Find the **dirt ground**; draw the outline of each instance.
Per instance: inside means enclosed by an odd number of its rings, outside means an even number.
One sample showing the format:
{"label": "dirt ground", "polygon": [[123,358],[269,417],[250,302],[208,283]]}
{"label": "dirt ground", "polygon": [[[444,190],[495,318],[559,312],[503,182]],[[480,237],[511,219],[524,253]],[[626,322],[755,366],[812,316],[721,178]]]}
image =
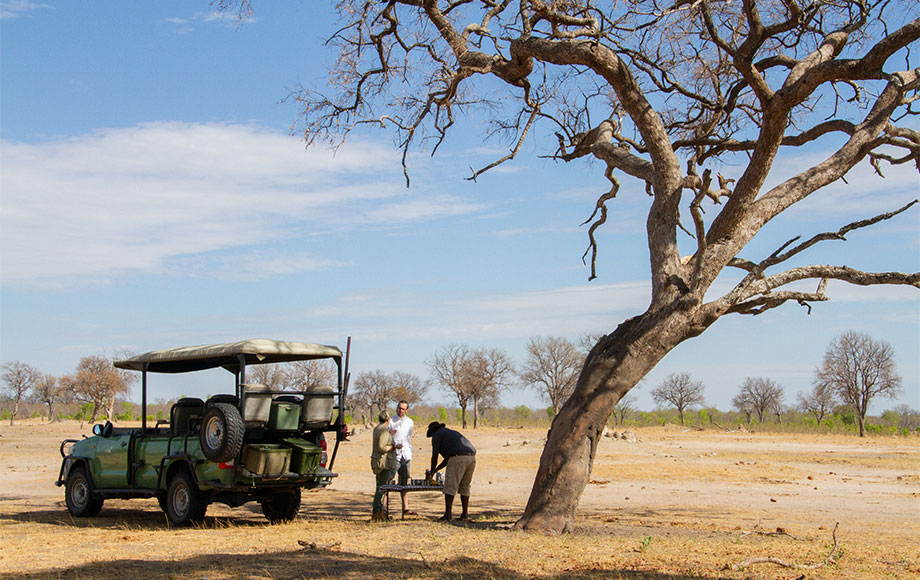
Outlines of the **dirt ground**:
{"label": "dirt ground", "polygon": [[[920,439],[686,431],[678,427],[639,429],[636,443],[605,437],[579,509],[577,532],[560,536],[515,532],[511,527],[524,508],[546,435],[537,430],[487,429],[465,431],[478,450],[469,524],[437,524],[443,503],[439,493],[414,493],[408,498],[419,516],[400,521],[397,496],[393,497],[392,523],[369,523],[373,479],[369,466],[370,432],[363,429],[340,447],[334,468],[340,475],[329,489],[305,493],[299,519],[290,524],[269,527],[256,503],[232,509],[220,504],[210,506],[205,526],[170,530],[155,500],[107,500],[99,517],[72,519],[63,504],[63,490],[54,485],[60,465],[59,441],[91,432],[74,421],[51,424],[27,422],[0,428],[0,579],[13,578],[511,578],[621,578],[659,580],[684,578],[881,579],[920,578]],[[416,433],[413,475],[420,478],[430,458],[428,440]]]}

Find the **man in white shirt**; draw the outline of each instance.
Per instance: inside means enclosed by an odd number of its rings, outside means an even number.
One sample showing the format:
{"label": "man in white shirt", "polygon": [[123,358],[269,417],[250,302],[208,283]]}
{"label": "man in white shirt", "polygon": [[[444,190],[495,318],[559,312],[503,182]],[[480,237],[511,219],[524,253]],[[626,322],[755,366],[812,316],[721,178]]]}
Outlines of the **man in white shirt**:
{"label": "man in white shirt", "polygon": [[[406,415],[408,408],[408,402],[403,400],[397,404],[397,414],[390,418],[389,428],[397,445],[401,444],[401,448],[397,448],[398,474],[398,485],[408,485],[410,477],[410,464],[412,457],[411,437],[414,429],[414,421]],[[418,515],[413,511],[409,509],[407,500],[408,492],[403,490],[401,494],[403,518],[407,515]]]}

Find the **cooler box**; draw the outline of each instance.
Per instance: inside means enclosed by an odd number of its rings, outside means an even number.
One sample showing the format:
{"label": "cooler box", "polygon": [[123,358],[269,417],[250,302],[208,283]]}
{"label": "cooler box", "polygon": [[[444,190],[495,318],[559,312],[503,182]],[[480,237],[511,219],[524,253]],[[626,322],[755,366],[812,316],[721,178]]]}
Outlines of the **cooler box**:
{"label": "cooler box", "polygon": [[285,444],[289,445],[291,448],[290,471],[301,474],[314,474],[320,462],[321,452],[320,447],[307,441],[300,439],[289,438],[283,440]]}
{"label": "cooler box", "polygon": [[291,449],[274,444],[246,444],[243,451],[243,466],[252,473],[259,476],[279,476],[287,472],[291,456]]}
{"label": "cooler box", "polygon": [[293,402],[277,401],[272,401],[268,424],[269,430],[286,430],[295,431],[299,429],[301,410],[301,405]]}
{"label": "cooler box", "polygon": [[334,398],[335,388],[328,386],[317,386],[303,393],[303,400],[302,417],[305,428],[319,428],[327,426],[331,423],[334,404]]}
{"label": "cooler box", "polygon": [[262,384],[243,384],[244,396],[244,421],[248,424],[257,424],[264,425],[269,419],[273,393],[270,387]]}

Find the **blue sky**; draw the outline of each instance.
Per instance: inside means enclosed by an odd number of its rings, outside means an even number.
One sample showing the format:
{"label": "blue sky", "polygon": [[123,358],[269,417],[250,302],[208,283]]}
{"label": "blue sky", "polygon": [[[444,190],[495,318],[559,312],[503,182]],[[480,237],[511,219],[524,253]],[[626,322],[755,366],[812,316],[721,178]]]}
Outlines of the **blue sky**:
{"label": "blue sky", "polygon": [[[57,376],[71,371],[82,356],[263,337],[344,345],[346,336],[354,337],[353,372],[403,370],[427,378],[426,360],[449,342],[502,348],[520,362],[529,337],[608,332],[648,303],[648,262],[643,220],[648,201],[641,187],[629,182],[611,207],[611,218],[600,234],[599,278],[591,283],[581,259],[587,240],[583,223],[606,187],[600,167],[586,163],[558,164],[536,158],[548,141],[530,142],[517,160],[468,183],[469,171],[505,155],[505,143],[480,141],[470,130],[431,157],[422,152],[410,156],[412,187],[407,189],[390,134],[362,133],[335,153],[321,146],[309,150],[289,131],[299,111],[286,97],[298,86],[325,88],[324,68],[334,57],[322,44],[335,26],[335,15],[324,3],[260,2],[253,19],[240,26],[231,18],[214,15],[207,0],[196,2],[0,2],[0,362],[20,360]],[[902,402],[920,408],[920,295],[913,289],[830,285],[831,302],[815,305],[810,316],[793,304],[759,317],[728,317],[668,355],[638,389],[639,406],[652,408],[648,392],[671,372],[688,372],[706,385],[707,402],[726,410],[745,376],[768,376],[785,387],[787,403],[810,387],[813,372],[832,338],[851,328],[892,343],[905,384],[902,397],[875,405],[876,412]],[[767,228],[743,255],[757,260],[796,234],[806,236],[902,206],[920,192],[917,171],[891,169],[883,182],[861,169]],[[808,255],[810,260],[875,270],[920,271],[920,211],[916,209],[883,226],[850,234],[850,241],[824,245]],[[820,158],[820,150],[781,159],[784,172]],[[507,393],[505,404],[541,405],[533,391]],[[208,378],[164,386],[164,396],[189,393]],[[434,387],[429,398],[447,403],[450,399]],[[481,129],[485,119],[468,119],[471,128]]]}

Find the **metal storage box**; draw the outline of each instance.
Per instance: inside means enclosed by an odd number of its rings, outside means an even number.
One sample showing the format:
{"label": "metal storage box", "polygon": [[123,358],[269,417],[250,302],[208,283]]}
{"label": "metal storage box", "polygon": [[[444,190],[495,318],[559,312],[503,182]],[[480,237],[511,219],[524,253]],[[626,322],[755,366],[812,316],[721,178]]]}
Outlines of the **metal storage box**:
{"label": "metal storage box", "polygon": [[243,384],[244,394],[244,419],[247,424],[264,424],[269,421],[270,409],[272,402],[272,389],[262,384]]}
{"label": "metal storage box", "polygon": [[301,474],[310,474],[314,473],[319,465],[322,450],[320,447],[307,441],[300,439],[289,438],[283,440],[285,444],[289,445],[291,448],[290,471]]}
{"label": "metal storage box", "polygon": [[301,412],[301,405],[292,402],[278,401],[272,401],[268,425],[269,429],[274,430],[289,430],[294,431],[299,429],[299,425]]}
{"label": "metal storage box", "polygon": [[303,423],[306,428],[316,428],[323,427],[331,423],[334,403],[334,397],[335,389],[330,386],[317,386],[308,391],[304,392],[302,415]]}
{"label": "metal storage box", "polygon": [[279,476],[287,472],[292,449],[274,444],[248,444],[244,447],[243,458],[243,466],[252,473],[259,476]]}

